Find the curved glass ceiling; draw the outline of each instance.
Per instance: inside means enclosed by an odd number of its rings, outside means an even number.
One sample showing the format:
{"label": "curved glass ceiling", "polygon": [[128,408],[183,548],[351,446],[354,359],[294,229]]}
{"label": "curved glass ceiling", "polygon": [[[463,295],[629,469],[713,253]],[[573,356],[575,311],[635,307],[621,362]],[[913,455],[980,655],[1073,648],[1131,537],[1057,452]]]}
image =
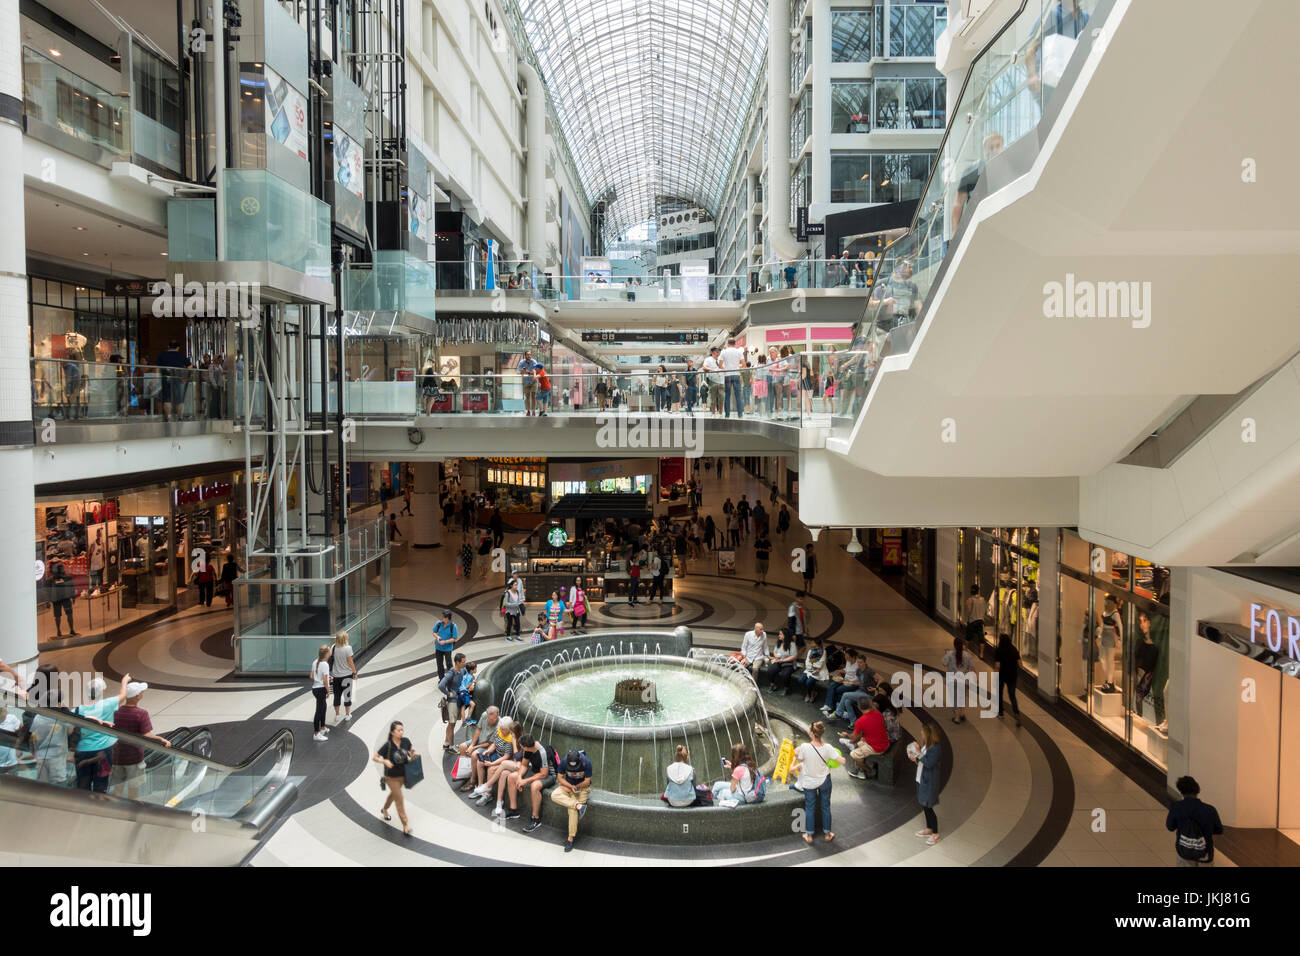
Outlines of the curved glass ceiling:
{"label": "curved glass ceiling", "polygon": [[525,31],[536,54],[588,198],[593,202],[607,199],[606,236],[611,238],[654,216],[657,195],[693,201],[716,214],[758,72],[765,56],[766,4],[763,0],[517,0]]}

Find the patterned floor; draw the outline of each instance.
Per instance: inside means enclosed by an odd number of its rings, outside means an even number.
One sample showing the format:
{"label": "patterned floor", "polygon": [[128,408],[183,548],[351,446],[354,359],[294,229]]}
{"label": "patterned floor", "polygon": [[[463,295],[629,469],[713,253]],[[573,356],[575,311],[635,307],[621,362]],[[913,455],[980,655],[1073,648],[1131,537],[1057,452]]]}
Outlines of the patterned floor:
{"label": "patterned floor", "polygon": [[[834,784],[835,843],[808,848],[797,838],[702,850],[579,840],[577,853],[562,853],[562,834],[546,828],[526,836],[517,824],[496,825],[434,774],[407,797],[414,837],[378,817],[381,795],[369,756],[393,719],[401,719],[419,751],[437,758],[444,733],[434,702],[435,675],[430,629],[441,607],[452,609],[471,659],[490,661],[518,647],[501,636],[498,582],[455,578],[451,547],[415,552],[393,574],[395,634],[362,664],[353,721],[335,727],[328,743],[314,743],[308,730],[313,701],[304,681],[232,678],[229,610],[192,609],[120,642],[61,651],[47,657],[64,668],[95,669],[114,676],[126,671],[152,685],[145,702],[157,727],[212,725],[228,759],[238,759],[257,739],[286,724],[296,731],[294,773],[309,777],[295,811],[252,858],[255,865],[412,865],[489,863],[595,865],[633,856],[643,863],[736,863],[940,866],[1041,865],[1054,866],[1173,866],[1172,837],[1164,828],[1165,811],[1156,800],[1037,706],[1022,698],[1023,727],[998,719],[976,719],[954,726],[945,712],[908,711],[903,728],[918,736],[923,720],[933,720],[944,734],[945,776],[938,812],[943,839],[930,848],[912,834],[923,824],[908,774],[892,792],[839,775]],[[911,670],[913,662],[935,667],[950,643],[949,635],[843,551],[847,536],[826,533],[818,543],[821,571],[807,606],[812,631],[868,650],[875,670]],[[678,607],[594,607],[591,627],[691,627],[697,644],[732,651],[756,619],[778,628],[798,579],[785,563],[774,559],[768,587],[754,587],[752,551],[742,543],[736,576],[717,576],[711,561],[692,562],[691,575],[677,583]],[[705,484],[705,509],[718,515],[723,497],[767,497],[760,484],[736,467]],[[820,716],[791,697],[775,703],[807,721]],[[798,521],[776,553],[809,540]]]}

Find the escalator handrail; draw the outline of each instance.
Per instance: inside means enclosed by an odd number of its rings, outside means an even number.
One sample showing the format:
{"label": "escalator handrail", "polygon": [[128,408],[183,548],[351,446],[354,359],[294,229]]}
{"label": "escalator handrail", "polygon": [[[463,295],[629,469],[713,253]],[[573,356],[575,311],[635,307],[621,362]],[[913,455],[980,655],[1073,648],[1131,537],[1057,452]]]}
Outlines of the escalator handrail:
{"label": "escalator handrail", "polygon": [[293,732],[287,728],[282,728],[274,733],[262,746],[255,748],[251,756],[238,765],[229,765],[176,748],[164,746],[149,738],[108,726],[67,711],[36,706],[10,697],[8,702],[28,712],[87,731],[109,734],[118,740],[140,748],[148,752],[174,756],[230,774],[238,773],[249,769],[283,740],[288,739],[288,753],[292,752]]}

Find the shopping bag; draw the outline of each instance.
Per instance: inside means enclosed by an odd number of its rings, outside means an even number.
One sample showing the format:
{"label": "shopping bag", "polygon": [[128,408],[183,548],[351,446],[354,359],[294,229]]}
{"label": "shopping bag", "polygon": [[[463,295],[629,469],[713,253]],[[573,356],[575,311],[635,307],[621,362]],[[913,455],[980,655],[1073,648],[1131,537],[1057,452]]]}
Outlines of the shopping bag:
{"label": "shopping bag", "polygon": [[472,758],[467,756],[458,756],[453,764],[451,775],[451,780],[464,780],[470,778],[472,771]]}
{"label": "shopping bag", "polygon": [[1044,86],[1054,88],[1058,86],[1076,46],[1077,39],[1057,34],[1044,37],[1042,45],[1042,66],[1040,74]]}
{"label": "shopping bag", "polygon": [[412,787],[424,779],[421,756],[408,761],[403,765],[404,783],[407,788]]}

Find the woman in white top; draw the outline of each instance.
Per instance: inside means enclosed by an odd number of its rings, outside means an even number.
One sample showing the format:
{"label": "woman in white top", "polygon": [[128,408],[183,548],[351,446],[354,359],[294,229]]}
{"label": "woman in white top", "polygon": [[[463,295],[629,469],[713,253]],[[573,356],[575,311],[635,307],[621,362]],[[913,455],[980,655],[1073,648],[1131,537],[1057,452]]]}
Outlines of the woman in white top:
{"label": "woman in white top", "polygon": [[816,812],[819,806],[821,811],[821,826],[825,842],[831,842],[834,838],[830,802],[832,786],[830,760],[839,758],[840,754],[832,747],[823,742],[825,727],[823,721],[815,721],[810,728],[811,741],[800,745],[795,751],[792,768],[798,775],[797,788],[803,791],[805,800],[803,827],[803,839],[809,845],[814,844],[814,835],[817,831]]}
{"label": "woman in white top", "polygon": [[326,722],[326,709],[330,680],[330,666],[328,660],[331,645],[325,644],[319,648],[317,661],[313,663],[310,672],[312,692],[315,698],[315,713],[313,723],[313,741],[323,741],[327,739],[328,729]]}
{"label": "woman in white top", "polygon": [[353,688],[357,675],[354,654],[349,642],[349,634],[345,631],[340,631],[336,637],[332,651],[331,681],[333,688],[333,701],[336,723],[340,720],[340,704],[345,704],[346,712],[341,719],[345,722],[351,720],[351,711],[353,703]]}
{"label": "woman in white top", "polygon": [[[965,675],[973,675],[975,671],[974,657],[965,649],[962,637],[956,637],[953,648],[945,654],[941,663],[946,673],[954,676],[948,680],[948,687],[955,689],[957,682],[965,682],[965,689],[959,699],[964,700],[966,694],[975,694],[975,684]],[[952,722],[958,724],[967,721],[964,706],[956,706]]]}

